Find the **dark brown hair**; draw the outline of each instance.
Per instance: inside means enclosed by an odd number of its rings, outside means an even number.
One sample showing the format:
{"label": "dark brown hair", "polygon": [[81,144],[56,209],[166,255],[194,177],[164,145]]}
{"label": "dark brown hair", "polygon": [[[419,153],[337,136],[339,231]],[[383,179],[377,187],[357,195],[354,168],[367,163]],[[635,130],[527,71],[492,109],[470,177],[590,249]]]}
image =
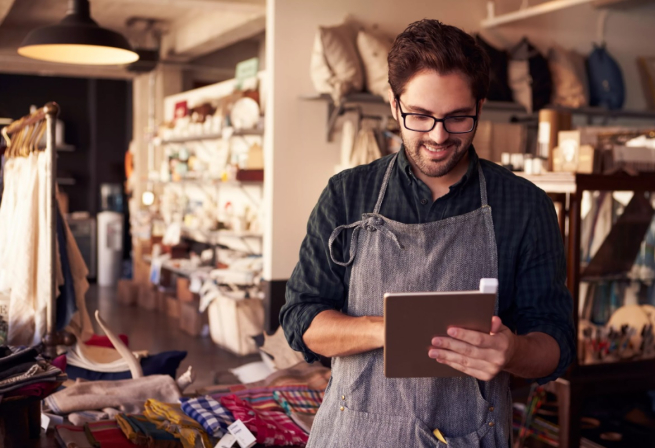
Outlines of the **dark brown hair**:
{"label": "dark brown hair", "polygon": [[477,101],[486,98],[489,86],[489,59],[483,49],[475,42],[474,38],[460,29],[453,26],[446,25],[436,20],[423,19],[409,25],[396,39],[388,56],[389,76],[389,83],[393,92],[396,97],[401,95],[410,79],[421,70],[433,70],[440,74],[446,74],[458,71],[467,76],[474,97]]}

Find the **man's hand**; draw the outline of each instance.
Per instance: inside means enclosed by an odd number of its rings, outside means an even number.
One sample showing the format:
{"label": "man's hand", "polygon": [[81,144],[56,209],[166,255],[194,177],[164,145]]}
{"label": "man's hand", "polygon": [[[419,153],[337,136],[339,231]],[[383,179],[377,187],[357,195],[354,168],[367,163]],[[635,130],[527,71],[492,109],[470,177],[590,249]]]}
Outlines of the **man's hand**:
{"label": "man's hand", "polygon": [[453,327],[448,329],[448,337],[436,337],[432,339],[432,347],[429,351],[428,356],[437,360],[436,361],[450,366],[460,371],[483,381],[489,381],[506,368],[513,358],[517,349],[518,337],[510,329],[503,325],[500,317],[494,316],[492,320],[492,326],[490,334]]}

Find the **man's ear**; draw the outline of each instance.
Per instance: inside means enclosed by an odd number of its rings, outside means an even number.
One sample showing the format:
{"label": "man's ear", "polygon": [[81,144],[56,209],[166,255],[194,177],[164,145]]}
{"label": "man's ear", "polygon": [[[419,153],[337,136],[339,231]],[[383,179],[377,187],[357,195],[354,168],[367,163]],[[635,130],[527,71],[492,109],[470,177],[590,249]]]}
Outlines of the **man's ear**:
{"label": "man's ear", "polygon": [[389,88],[388,91],[388,97],[392,115],[394,119],[398,121],[396,99],[393,92],[391,88]]}
{"label": "man's ear", "polygon": [[480,118],[483,107],[483,106],[486,102],[486,99],[482,99],[478,101],[477,111],[478,118],[479,116]]}

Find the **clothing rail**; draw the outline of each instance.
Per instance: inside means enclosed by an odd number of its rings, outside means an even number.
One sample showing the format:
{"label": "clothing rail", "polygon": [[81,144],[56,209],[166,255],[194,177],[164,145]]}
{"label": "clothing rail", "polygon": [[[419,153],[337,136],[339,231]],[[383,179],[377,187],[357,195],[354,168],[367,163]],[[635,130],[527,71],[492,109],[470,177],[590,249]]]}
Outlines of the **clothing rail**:
{"label": "clothing rail", "polygon": [[[56,246],[57,236],[57,208],[56,185],[56,162],[55,138],[56,120],[60,110],[59,106],[55,102],[50,102],[43,107],[28,115],[12,123],[3,129],[3,134],[8,137],[6,154],[10,157],[19,155],[18,150],[20,145],[26,144],[31,151],[39,150],[38,145],[44,130],[46,135],[46,144],[45,151],[47,159],[46,179],[47,203],[46,211],[47,215],[48,231],[47,244],[51,269],[51,278],[49,284],[49,300],[47,306],[46,333],[42,339],[45,353],[50,356],[56,356],[56,346],[63,343],[70,346],[74,341],[69,334],[57,334],[56,325],[57,273],[57,250]],[[45,119],[45,130],[41,126]],[[29,126],[33,127],[25,132]],[[27,137],[28,142],[24,142]]]}

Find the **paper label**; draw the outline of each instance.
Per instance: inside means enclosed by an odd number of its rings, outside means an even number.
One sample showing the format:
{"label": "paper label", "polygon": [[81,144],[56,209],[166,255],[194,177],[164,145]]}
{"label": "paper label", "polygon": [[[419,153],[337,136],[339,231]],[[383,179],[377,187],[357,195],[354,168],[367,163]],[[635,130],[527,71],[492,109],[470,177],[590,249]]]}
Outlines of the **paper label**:
{"label": "paper label", "polygon": [[232,424],[228,427],[228,431],[235,437],[238,443],[241,448],[250,448],[256,444],[256,437],[252,434],[241,420],[238,420]]}
{"label": "paper label", "polygon": [[46,415],[42,413],[41,416],[41,426],[44,431],[47,431],[50,423],[50,418]]}
{"label": "paper label", "polygon": [[223,437],[221,438],[215,447],[216,448],[231,448],[236,440],[235,436],[230,433],[228,433]]}

